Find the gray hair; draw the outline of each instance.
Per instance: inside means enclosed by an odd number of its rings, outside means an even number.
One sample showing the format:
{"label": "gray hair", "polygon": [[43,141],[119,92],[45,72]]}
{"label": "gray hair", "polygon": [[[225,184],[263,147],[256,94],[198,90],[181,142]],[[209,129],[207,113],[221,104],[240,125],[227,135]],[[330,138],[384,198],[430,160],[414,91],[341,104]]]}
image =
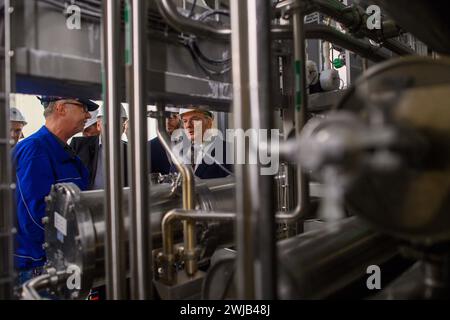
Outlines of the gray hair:
{"label": "gray hair", "polygon": [[44,110],[44,112],[43,114],[45,118],[46,118],[52,114],[54,112],[56,104],[56,101],[51,101],[53,102],[49,102],[47,106]]}

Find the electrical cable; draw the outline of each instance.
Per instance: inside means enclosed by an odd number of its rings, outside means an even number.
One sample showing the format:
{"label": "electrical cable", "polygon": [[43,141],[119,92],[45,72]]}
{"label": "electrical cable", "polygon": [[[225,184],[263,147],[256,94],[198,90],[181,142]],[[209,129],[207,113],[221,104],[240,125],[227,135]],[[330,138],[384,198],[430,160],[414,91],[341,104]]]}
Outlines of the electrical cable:
{"label": "electrical cable", "polygon": [[189,13],[187,17],[187,18],[191,18],[193,16],[195,9],[197,6],[197,0],[193,0],[191,8]]}

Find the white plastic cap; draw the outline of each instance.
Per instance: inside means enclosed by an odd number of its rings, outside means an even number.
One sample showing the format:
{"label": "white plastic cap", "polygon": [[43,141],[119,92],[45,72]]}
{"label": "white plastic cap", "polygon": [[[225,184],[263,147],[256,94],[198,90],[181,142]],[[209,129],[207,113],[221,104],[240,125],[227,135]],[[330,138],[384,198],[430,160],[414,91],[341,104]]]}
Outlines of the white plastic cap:
{"label": "white plastic cap", "polygon": [[11,107],[10,110],[10,121],[23,122],[25,126],[27,123],[27,122],[25,118],[21,112],[16,108],[15,107]]}
{"label": "white plastic cap", "polygon": [[213,114],[207,108],[203,106],[197,106],[199,107],[187,108],[180,108],[179,111],[180,116],[182,116],[184,114],[195,111],[201,112],[210,117],[213,118]]}
{"label": "white plastic cap", "polygon": [[96,110],[91,112],[90,111],[91,118],[87,120],[86,125],[85,123],[84,129],[88,128],[89,127],[97,122],[97,117],[99,113],[99,109]]}

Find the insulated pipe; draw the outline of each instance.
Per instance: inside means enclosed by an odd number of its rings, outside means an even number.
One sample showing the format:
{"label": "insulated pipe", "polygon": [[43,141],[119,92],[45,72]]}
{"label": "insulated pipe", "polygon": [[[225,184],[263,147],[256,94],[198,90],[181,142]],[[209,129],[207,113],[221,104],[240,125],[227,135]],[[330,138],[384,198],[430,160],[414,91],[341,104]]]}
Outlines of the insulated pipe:
{"label": "insulated pipe", "polygon": [[[158,119],[157,134],[160,141],[164,149],[170,156],[178,171],[182,177],[182,187],[183,209],[186,210],[193,210],[195,207],[195,185],[194,174],[191,166],[183,164],[181,160],[172,150],[171,145],[171,140],[165,129],[164,105],[158,103],[157,108],[159,115]],[[195,225],[192,221],[184,222],[184,233],[186,273],[190,276],[195,274],[197,270],[197,262],[195,254]],[[168,264],[173,258],[173,256],[168,256],[167,259],[169,259]]]}
{"label": "insulated pipe", "polygon": [[[149,228],[149,201],[150,185],[148,181],[148,175],[141,173],[149,172],[147,164],[147,130],[146,107],[146,52],[146,1],[132,0],[127,6],[129,14],[127,24],[131,25],[131,32],[126,36],[132,41],[127,41],[127,57],[131,60],[125,61],[132,74],[129,78],[130,104],[131,137],[130,141],[131,151],[131,186],[130,191],[131,203],[129,215],[131,219],[130,234],[130,272],[131,298],[143,300],[152,298],[152,242],[151,228]],[[131,3],[131,13],[128,8]]]}
{"label": "insulated pipe", "polygon": [[119,37],[120,33],[120,1],[103,1],[103,65],[105,80],[105,112],[104,135],[105,149],[103,154],[105,160],[105,173],[104,171],[106,198],[106,243],[105,247],[106,265],[107,299],[118,300],[126,298],[125,268],[125,248],[122,203],[122,189],[123,185],[122,176],[121,133],[121,123],[119,89],[120,62],[118,49],[120,45]]}

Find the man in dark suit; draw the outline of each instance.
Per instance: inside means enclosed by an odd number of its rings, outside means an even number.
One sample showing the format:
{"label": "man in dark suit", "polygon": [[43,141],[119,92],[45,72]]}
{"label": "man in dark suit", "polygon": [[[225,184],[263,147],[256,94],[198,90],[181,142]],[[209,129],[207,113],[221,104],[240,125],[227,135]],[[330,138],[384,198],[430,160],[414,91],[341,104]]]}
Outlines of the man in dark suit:
{"label": "man in dark suit", "polygon": [[[103,152],[102,136],[103,126],[103,114],[100,112],[97,117],[97,128],[100,132],[100,135],[96,136],[82,137],[77,137],[73,138],[70,145],[77,155],[88,169],[89,171],[89,185],[88,189],[91,190],[104,189],[105,185],[104,175]],[[127,160],[127,142],[121,141],[123,160],[122,160],[124,171],[123,173],[124,185],[128,187]],[[124,124],[127,119],[126,111],[122,105],[121,117]]]}
{"label": "man in dark suit", "polygon": [[[210,179],[226,177],[232,174],[232,165],[227,162],[227,148],[229,152],[230,145],[218,136],[212,135],[213,114],[204,107],[194,107],[192,105],[190,109],[180,109],[180,115],[184,131],[189,143],[186,149],[186,143],[180,142],[174,148],[183,160],[183,162],[191,165],[193,169],[195,176],[201,179]],[[170,169],[170,172],[177,172],[176,168],[173,164]]]}

